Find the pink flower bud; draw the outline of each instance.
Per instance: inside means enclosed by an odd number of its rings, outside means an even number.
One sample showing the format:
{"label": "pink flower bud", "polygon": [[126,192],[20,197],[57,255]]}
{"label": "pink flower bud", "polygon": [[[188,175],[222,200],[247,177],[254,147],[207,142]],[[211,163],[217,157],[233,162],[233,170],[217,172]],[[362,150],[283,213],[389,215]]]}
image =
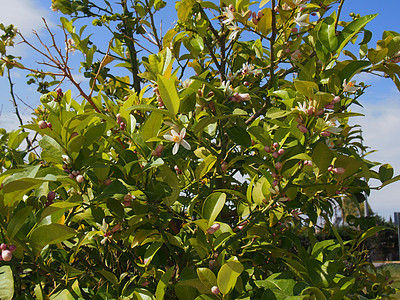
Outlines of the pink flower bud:
{"label": "pink flower bud", "polygon": [[116,232],[120,230],[121,230],[122,226],[121,224],[116,224],[111,230],[112,232]]}
{"label": "pink flower bud", "polygon": [[315,114],[316,116],[320,116],[324,114],[324,109],[322,109],[318,110]]}
{"label": "pink flower bud", "polygon": [[0,250],[5,250],[7,247],[8,246],[4,243],[3,242],[0,246]]}
{"label": "pink flower bud", "polygon": [[14,252],[16,250],[16,246],[12,244],[9,246],[9,250],[12,252]]}
{"label": "pink flower bud", "polygon": [[117,123],[119,123],[119,125],[122,121],[121,116],[119,113],[116,115]]}
{"label": "pink flower bud", "polygon": [[310,116],[314,114],[315,110],[315,108],[311,106],[310,106],[307,111],[308,115],[310,115]]}
{"label": "pink flower bud", "polygon": [[143,287],[145,287],[149,285],[150,283],[151,282],[147,280],[140,285]]}
{"label": "pink flower bud", "polygon": [[306,127],[304,125],[300,124],[297,126],[299,130],[303,133],[307,133],[308,131]]}
{"label": "pink flower bud", "polygon": [[324,108],[329,109],[334,109],[334,104],[331,103],[324,106],[326,107]]}
{"label": "pink flower bud", "polygon": [[278,6],[275,6],[274,9],[275,12],[278,13],[279,13],[280,10]]}
{"label": "pink flower bud", "polygon": [[296,122],[301,124],[302,122],[303,124],[303,119],[301,117],[297,117],[299,118],[296,118]]}
{"label": "pink flower bud", "polygon": [[331,165],[330,165],[327,170],[330,172],[333,170],[333,166]]}
{"label": "pink flower bud", "polygon": [[227,164],[228,163],[224,162],[221,164],[221,169],[223,173],[224,171],[224,174],[227,170]]}
{"label": "pink flower bud", "polygon": [[56,193],[53,191],[49,191],[47,196],[47,200],[49,201],[53,201],[55,199]]}
{"label": "pink flower bud", "polygon": [[12,259],[12,252],[8,250],[3,250],[1,254],[1,256],[3,260],[8,262],[9,261]]}
{"label": "pink flower bud", "polygon": [[272,155],[275,159],[276,158],[280,155],[276,152],[273,152]]}
{"label": "pink flower bud", "polygon": [[275,165],[275,168],[278,170],[282,168],[282,164],[279,162],[278,161]]}
{"label": "pink flower bud", "polygon": [[257,18],[253,17],[252,20],[253,24],[257,26],[259,22],[259,20]]}
{"label": "pink flower bud", "polygon": [[247,81],[246,80],[243,84],[245,85],[243,86],[249,86],[251,84]]}
{"label": "pink flower bud", "polygon": [[271,150],[269,146],[265,146],[264,149],[268,154],[269,152],[270,154]]}
{"label": "pink flower bud", "polygon": [[131,200],[125,200],[124,202],[123,200],[123,205],[126,207],[130,207],[131,205]]}
{"label": "pink flower bud", "polygon": [[278,152],[279,157],[280,156],[284,154],[285,150],[283,149],[279,149]]}
{"label": "pink flower bud", "polygon": [[210,269],[214,269],[215,265],[216,265],[216,261],[214,260],[210,260],[209,263],[209,267]]}
{"label": "pink flower bud", "polygon": [[295,27],[291,29],[292,33],[297,33],[298,31],[299,30]]}
{"label": "pink flower bud", "polygon": [[345,169],[341,167],[337,167],[339,168],[335,168],[331,171],[334,173],[337,174],[343,174],[345,171]]}
{"label": "pink flower bud", "polygon": [[52,127],[52,123],[48,122],[47,125],[47,127],[51,129]]}
{"label": "pink flower bud", "polygon": [[207,96],[208,97],[213,97],[214,96],[214,92],[212,91],[210,91]]}
{"label": "pink flower bud", "polygon": [[280,145],[276,142],[274,142],[273,145],[274,148],[278,148],[279,146]]}
{"label": "pink flower bud", "polygon": [[218,223],[213,224],[210,228],[207,229],[207,233],[209,234],[213,234],[220,229],[220,224]]}
{"label": "pink flower bud", "polygon": [[[68,177],[72,179],[75,177],[73,174],[69,174]],[[65,171],[67,171],[66,169]]]}
{"label": "pink flower bud", "polygon": [[47,122],[42,120],[38,122],[39,127],[40,129],[44,129],[48,127],[47,124]]}
{"label": "pink flower bud", "polygon": [[272,183],[272,187],[273,185],[274,187],[278,185],[279,183],[279,181],[278,180],[274,180]]}
{"label": "pink flower bud", "polygon": [[273,178],[276,178],[277,176],[278,175],[274,172],[272,172],[271,175]]}
{"label": "pink flower bud", "polygon": [[331,133],[327,131],[323,131],[322,133],[321,131],[321,136],[325,137],[329,137],[331,134]]}
{"label": "pink flower bud", "polygon": [[176,166],[175,164],[174,169],[178,175],[182,174],[182,169],[181,171],[177,165]]}
{"label": "pink flower bud", "polygon": [[262,11],[258,11],[257,16],[258,20],[260,20],[263,16],[264,15]]}
{"label": "pink flower bud", "polygon": [[216,295],[220,293],[220,291],[218,287],[217,286],[213,286],[211,289],[211,292]]}
{"label": "pink flower bud", "polygon": [[107,186],[111,184],[112,182],[113,181],[109,178],[108,178],[104,180],[103,183],[103,184]]}
{"label": "pink flower bud", "polygon": [[82,175],[78,175],[77,177],[76,175],[76,180],[78,183],[82,183],[84,181],[84,177]]}
{"label": "pink flower bud", "polygon": [[339,103],[341,100],[341,98],[339,96],[335,96],[332,101],[333,104]]}
{"label": "pink flower bud", "polygon": [[63,98],[63,93],[61,88],[57,88],[56,90],[57,94],[57,97],[61,98],[62,96]]}

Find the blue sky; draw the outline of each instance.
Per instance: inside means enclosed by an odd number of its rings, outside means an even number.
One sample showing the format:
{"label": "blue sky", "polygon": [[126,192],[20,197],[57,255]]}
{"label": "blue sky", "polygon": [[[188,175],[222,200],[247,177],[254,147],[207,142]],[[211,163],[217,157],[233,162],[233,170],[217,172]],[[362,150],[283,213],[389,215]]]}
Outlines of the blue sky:
{"label": "blue sky", "polygon": [[[390,163],[394,168],[396,173],[400,174],[400,94],[391,80],[362,75],[358,77],[357,81],[361,80],[372,85],[361,99],[364,109],[357,109],[357,111],[364,113],[366,117],[360,117],[355,121],[364,127],[365,144],[371,146],[372,149],[379,151],[370,155],[370,160]],[[6,9],[0,10],[0,23],[7,24],[11,23],[16,24],[23,34],[29,38],[33,39],[32,28],[43,34],[43,24],[41,18],[44,17],[53,28],[58,23],[58,19],[62,15],[53,13],[50,9],[51,0],[17,0],[7,2]],[[349,13],[354,12],[363,15],[378,13],[379,14],[367,27],[374,35],[370,46],[374,46],[376,40],[380,39],[384,30],[392,30],[400,32],[399,12],[400,8],[400,0],[346,0],[342,13],[343,20],[350,20]],[[388,219],[396,211],[400,211],[400,181],[377,192],[372,192],[369,202],[373,210],[380,215]],[[9,88],[6,77],[0,78],[0,112],[0,127],[11,129],[17,128],[18,123],[13,111],[8,92]],[[26,73],[19,71],[14,71],[13,76],[18,96],[34,108],[39,102],[39,95],[33,86],[26,86]],[[175,1],[167,0],[168,10],[163,12],[163,16],[167,16],[171,19],[163,19],[164,32],[169,28],[176,16],[174,5]],[[21,45],[17,45],[14,50],[17,55],[23,56],[26,62],[32,62],[35,58],[27,48]],[[30,120],[30,109],[21,104],[21,112],[25,120]],[[77,76],[83,79],[76,69]]]}

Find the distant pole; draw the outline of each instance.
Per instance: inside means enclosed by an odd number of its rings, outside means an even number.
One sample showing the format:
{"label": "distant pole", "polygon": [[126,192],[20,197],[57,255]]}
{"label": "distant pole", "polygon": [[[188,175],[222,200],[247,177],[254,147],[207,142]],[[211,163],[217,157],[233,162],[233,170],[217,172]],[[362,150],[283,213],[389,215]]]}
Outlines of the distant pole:
{"label": "distant pole", "polygon": [[396,226],[397,224],[398,232],[398,243],[399,259],[400,261],[400,212],[394,212],[394,222]]}

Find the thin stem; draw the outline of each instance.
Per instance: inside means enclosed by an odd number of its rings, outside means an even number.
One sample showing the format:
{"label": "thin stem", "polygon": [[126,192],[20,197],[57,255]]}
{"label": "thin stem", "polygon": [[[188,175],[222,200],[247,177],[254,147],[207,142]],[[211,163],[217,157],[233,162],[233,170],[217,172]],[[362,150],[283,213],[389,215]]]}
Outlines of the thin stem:
{"label": "thin stem", "polygon": [[335,33],[337,33],[337,28],[339,20],[339,19],[341,12],[344,2],[344,0],[341,0],[339,5],[338,7],[338,11],[337,16],[335,22]]}

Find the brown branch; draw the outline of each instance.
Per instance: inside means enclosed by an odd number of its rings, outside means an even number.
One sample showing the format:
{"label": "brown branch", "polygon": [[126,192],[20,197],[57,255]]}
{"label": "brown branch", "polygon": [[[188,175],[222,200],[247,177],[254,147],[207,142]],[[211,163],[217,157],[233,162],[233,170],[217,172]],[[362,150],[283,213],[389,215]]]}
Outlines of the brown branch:
{"label": "brown branch", "polygon": [[91,89],[91,90],[88,97],[91,98],[93,92],[96,84],[97,79],[103,67],[106,63],[106,61],[109,56],[108,54],[110,50],[113,40],[112,38],[111,41],[109,43],[108,48],[105,55],[102,60],[100,64],[96,75],[95,75]]}
{"label": "brown branch", "polygon": [[339,20],[339,19],[341,12],[344,2],[344,0],[341,0],[339,5],[338,7],[338,11],[337,16],[335,22],[334,29],[335,27],[335,33],[337,33],[337,28]]}

